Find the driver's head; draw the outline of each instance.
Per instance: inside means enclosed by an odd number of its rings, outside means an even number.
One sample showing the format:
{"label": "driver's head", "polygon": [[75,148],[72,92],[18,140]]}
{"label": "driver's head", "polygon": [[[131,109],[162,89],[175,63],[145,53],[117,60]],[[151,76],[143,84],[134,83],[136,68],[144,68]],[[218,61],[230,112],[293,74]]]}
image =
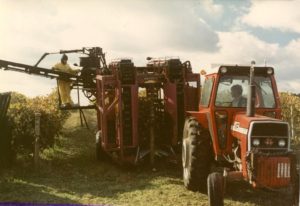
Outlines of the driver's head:
{"label": "driver's head", "polygon": [[242,86],[237,84],[238,85],[233,85],[231,88],[231,94],[233,98],[237,98],[241,96],[243,92]]}
{"label": "driver's head", "polygon": [[61,58],[61,62],[62,64],[66,64],[68,60],[68,56],[65,54],[63,54]]}

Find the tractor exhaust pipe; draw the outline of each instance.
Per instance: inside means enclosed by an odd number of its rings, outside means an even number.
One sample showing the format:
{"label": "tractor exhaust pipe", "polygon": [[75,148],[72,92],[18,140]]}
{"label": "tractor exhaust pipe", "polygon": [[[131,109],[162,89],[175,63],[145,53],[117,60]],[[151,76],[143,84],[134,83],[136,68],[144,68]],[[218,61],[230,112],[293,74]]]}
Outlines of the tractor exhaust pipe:
{"label": "tractor exhaust pipe", "polygon": [[252,61],[251,63],[250,72],[249,85],[248,89],[247,104],[247,116],[249,117],[253,117],[255,113],[255,93],[254,76],[254,69],[255,61]]}

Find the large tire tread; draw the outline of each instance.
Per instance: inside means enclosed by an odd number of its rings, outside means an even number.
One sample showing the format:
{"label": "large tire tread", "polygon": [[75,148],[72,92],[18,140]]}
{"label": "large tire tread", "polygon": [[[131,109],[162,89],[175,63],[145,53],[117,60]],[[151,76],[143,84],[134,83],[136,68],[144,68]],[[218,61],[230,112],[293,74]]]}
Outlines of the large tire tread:
{"label": "large tire tread", "polygon": [[190,155],[189,174],[187,178],[184,177],[184,183],[185,187],[189,190],[196,191],[200,190],[201,191],[206,191],[207,181],[207,177],[209,173],[212,160],[211,138],[208,131],[202,129],[200,125],[195,118],[190,117],[186,121],[184,131],[184,139],[187,138],[190,143],[189,145]]}
{"label": "large tire tread", "polygon": [[224,204],[224,179],[222,174],[217,172],[214,172],[209,175],[207,179],[208,189],[207,188],[208,192],[209,204],[211,206],[223,206]]}

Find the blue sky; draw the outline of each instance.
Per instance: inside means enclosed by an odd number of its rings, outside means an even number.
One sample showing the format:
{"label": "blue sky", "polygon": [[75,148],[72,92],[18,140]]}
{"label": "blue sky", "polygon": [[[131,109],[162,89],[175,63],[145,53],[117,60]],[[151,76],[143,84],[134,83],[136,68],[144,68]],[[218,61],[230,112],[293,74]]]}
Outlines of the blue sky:
{"label": "blue sky", "polygon": [[[221,64],[248,64],[255,59],[258,65],[264,65],[265,60],[269,65],[274,67],[280,91],[288,91],[300,93],[300,11],[300,1],[284,0],[247,0],[243,1],[235,0],[166,0],[162,1],[156,0],[141,1],[137,0],[125,0],[121,1],[113,0],[42,0],[14,1],[0,0],[0,59],[30,64],[34,64],[44,52],[57,51],[61,49],[74,49],[86,46],[101,46],[107,54],[108,61],[117,58],[127,57],[132,58],[136,65],[146,65],[146,57],[179,56],[183,61],[190,60],[195,71],[206,69],[209,73],[212,65]],[[29,96],[34,96],[48,93],[56,86],[55,81],[6,71],[0,71],[0,91],[18,91]],[[49,68],[59,60],[60,56],[52,56],[44,61],[42,66]],[[77,63],[72,57],[70,63]]]}

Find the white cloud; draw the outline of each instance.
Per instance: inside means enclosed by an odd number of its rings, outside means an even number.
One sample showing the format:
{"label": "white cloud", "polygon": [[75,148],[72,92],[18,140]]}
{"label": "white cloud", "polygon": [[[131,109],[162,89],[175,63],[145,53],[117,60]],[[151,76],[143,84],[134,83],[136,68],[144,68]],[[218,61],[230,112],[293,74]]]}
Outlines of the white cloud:
{"label": "white cloud", "polygon": [[220,32],[219,35],[220,41],[219,45],[222,49],[220,51],[220,55],[218,55],[228,62],[231,63],[235,63],[250,64],[251,60],[255,60],[259,63],[263,63],[265,59],[271,57],[275,55],[278,49],[278,44],[269,44],[265,42],[260,40],[254,36],[246,32]]}
{"label": "white cloud", "polygon": [[208,14],[213,15],[221,16],[223,14],[224,10],[222,6],[223,5],[217,4],[212,0],[201,0],[203,1],[199,1],[201,5],[202,5],[204,9]]}
{"label": "white cloud", "polygon": [[[249,64],[251,60],[256,60],[258,65],[263,65],[265,58],[269,64],[275,67],[280,89],[299,91],[300,86],[297,82],[300,78],[297,67],[300,63],[299,51],[300,47],[300,40],[291,41],[288,45],[281,47],[277,44],[264,42],[253,35],[242,30],[236,31],[216,32],[204,20],[203,15],[211,14],[211,18],[218,22],[226,13],[223,6],[217,4],[211,0],[186,2],[180,1],[140,1],[136,0],[120,1],[85,1],[81,0],[73,1],[8,1],[0,0],[0,59],[10,60],[30,64],[34,64],[44,52],[56,51],[60,49],[76,49],[85,46],[101,46],[107,54],[108,61],[120,57],[131,57],[136,65],[145,65],[147,56],[157,57],[172,56],[178,56],[183,60],[190,60],[196,72],[203,68],[208,68],[213,63],[236,64]],[[284,29],[300,22],[295,21],[287,23],[286,28],[281,25],[288,21],[299,17],[295,14],[290,14],[292,10],[287,10],[281,15],[276,14],[278,9],[276,5],[281,4],[285,8],[286,3],[279,1],[274,3],[273,7],[268,1],[254,1],[249,13],[241,19],[250,26],[273,27]],[[31,96],[48,93],[56,86],[55,81],[43,79],[26,75],[0,71],[0,91],[15,90]],[[46,59],[42,66],[48,68],[58,60],[60,56],[56,56]],[[277,22],[277,18],[282,17],[288,19]],[[261,12],[269,6],[269,10],[265,10],[266,16]]]}
{"label": "white cloud", "polygon": [[286,91],[294,93],[299,94],[300,82],[299,84],[300,80],[298,77],[298,79],[290,80],[286,81],[288,80],[279,81],[277,84],[277,85],[280,90],[278,91]]}
{"label": "white cloud", "polygon": [[250,34],[246,32],[220,32],[219,35],[220,42],[219,43],[220,51],[212,55],[210,54],[202,57],[202,59],[205,59],[213,63],[249,65],[251,60],[255,60],[258,65],[263,66],[266,60],[267,66],[274,66],[276,79],[278,83],[278,87],[280,91],[289,91],[299,93],[300,89],[300,74],[299,70],[300,60],[300,53],[298,52],[300,49],[300,39],[291,41],[288,45],[281,47],[277,44],[269,43],[265,42]]}
{"label": "white cloud", "polygon": [[256,61],[258,66],[264,64],[264,60],[272,58],[277,55],[279,48],[278,44],[270,44],[265,42],[246,32],[218,32],[219,40],[218,47],[220,48],[218,52],[212,53],[208,53],[200,52],[196,53],[191,57],[197,65],[201,65],[208,68],[213,64],[217,65],[224,64],[228,64],[249,65],[252,60]]}
{"label": "white cloud", "polygon": [[[35,1],[31,0],[25,1],[16,1],[0,0],[0,59],[24,63],[33,65],[44,52],[58,51],[60,49],[76,49],[85,46],[101,46],[107,54],[108,60],[120,57],[132,57],[135,62],[141,64],[147,56],[163,56],[181,52],[202,51],[212,52],[217,50],[218,35],[200,18],[193,11],[194,4],[190,2],[174,1],[140,1],[136,0],[120,1],[97,1],[93,0],[85,1],[81,0],[73,1]],[[24,74],[27,90],[18,85],[14,74],[6,72],[1,72],[0,79],[0,87],[24,92],[28,95],[42,94],[35,89],[40,87],[42,92],[46,91],[42,81],[32,79]],[[59,56],[47,58],[41,65],[48,68],[58,61]],[[217,10],[219,8],[211,8]]]}
{"label": "white cloud", "polygon": [[0,51],[0,56],[22,55],[21,51],[27,53],[26,49],[31,50],[36,54],[40,51],[45,51],[86,46],[101,46],[108,51],[120,51],[136,53],[145,52],[153,50],[161,50],[165,48],[171,48],[181,50],[195,50],[212,51],[216,50],[216,45],[218,41],[216,33],[200,18],[193,13],[193,3],[177,1],[165,1],[161,2],[153,1],[143,1],[132,0],[124,2],[114,1],[14,1],[3,1],[0,10],[0,26],[1,38],[0,42],[4,49]]}
{"label": "white cloud", "polygon": [[[251,60],[255,60],[257,66],[264,66],[266,61],[267,65],[275,68],[275,75],[278,85],[279,91],[289,91],[299,93],[300,89],[300,74],[299,70],[300,60],[300,53],[298,52],[300,48],[300,39],[292,41],[287,45],[281,48],[278,44],[264,42],[253,35],[246,32],[218,32],[219,40],[219,51],[214,53],[209,53],[199,52],[191,54],[179,54],[186,59],[190,59],[195,71],[199,71],[202,69],[206,69],[208,73],[215,72],[218,67],[223,64],[227,64],[250,65]],[[214,69],[210,69],[213,63],[215,67]]]}
{"label": "white cloud", "polygon": [[52,89],[56,87],[56,82],[52,80],[42,78],[42,77],[33,76],[29,76],[21,73],[12,72],[0,70],[0,93],[2,92],[13,91],[21,93],[26,95],[32,97],[39,95],[43,95],[48,94],[52,91]]}
{"label": "white cloud", "polygon": [[294,0],[283,0],[273,1],[270,0],[266,1],[253,1],[249,12],[240,19],[244,23],[254,27],[269,28],[275,28],[284,31],[300,32],[300,15],[299,11],[300,5],[300,1]]}
{"label": "white cloud", "polygon": [[[269,59],[281,69],[277,72],[279,76],[282,81],[286,81],[286,85],[290,86],[289,90],[294,89],[292,90],[299,91],[300,87],[297,87],[298,84],[289,84],[294,81],[295,82],[299,81],[300,77],[299,67],[300,63],[300,53],[298,52],[300,48],[300,39],[299,39],[291,41],[288,45],[284,47],[279,49],[276,55],[271,59]],[[286,87],[288,90],[287,86],[284,87]]]}

